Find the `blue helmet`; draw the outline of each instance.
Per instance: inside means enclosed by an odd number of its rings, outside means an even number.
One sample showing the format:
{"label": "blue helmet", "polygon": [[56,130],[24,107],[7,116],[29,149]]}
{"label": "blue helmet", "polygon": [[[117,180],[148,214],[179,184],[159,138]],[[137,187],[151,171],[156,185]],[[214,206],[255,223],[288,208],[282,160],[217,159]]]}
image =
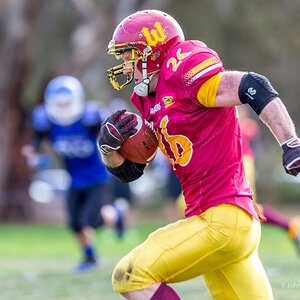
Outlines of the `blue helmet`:
{"label": "blue helmet", "polygon": [[45,100],[45,106],[47,114],[50,120],[55,123],[63,126],[67,126],[79,120],[82,115],[84,108],[84,104],[85,96],[84,92],[83,87],[79,80],[74,77],[70,76],[59,76],[52,79],[48,84],[46,88],[44,96]]}

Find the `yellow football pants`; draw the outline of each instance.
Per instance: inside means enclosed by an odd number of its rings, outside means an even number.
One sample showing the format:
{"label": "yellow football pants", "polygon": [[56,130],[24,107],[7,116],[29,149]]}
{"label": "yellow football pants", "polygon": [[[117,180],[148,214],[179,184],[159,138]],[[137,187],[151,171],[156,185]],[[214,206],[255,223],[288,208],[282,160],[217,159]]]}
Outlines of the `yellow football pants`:
{"label": "yellow football pants", "polygon": [[120,293],[143,289],[157,282],[171,283],[183,281],[202,275],[213,299],[244,300],[273,299],[270,285],[257,253],[260,236],[260,223],[239,207],[228,204],[223,204],[207,210],[199,216],[183,219],[159,229],[149,235],[145,242],[135,248],[117,264],[112,277],[112,282],[114,290]]}

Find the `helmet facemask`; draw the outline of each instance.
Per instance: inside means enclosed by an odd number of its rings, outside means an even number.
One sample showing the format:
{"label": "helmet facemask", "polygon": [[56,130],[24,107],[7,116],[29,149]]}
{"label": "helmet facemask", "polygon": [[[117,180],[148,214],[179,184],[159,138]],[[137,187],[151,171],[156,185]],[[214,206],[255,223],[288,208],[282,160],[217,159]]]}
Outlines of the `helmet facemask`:
{"label": "helmet facemask", "polygon": [[[108,54],[113,55],[118,59],[122,59],[122,55],[127,51],[131,51],[131,59],[121,64],[115,66],[107,70],[107,75],[111,84],[115,90],[121,90],[132,82],[134,78],[135,66],[141,71],[142,75],[142,80],[149,78],[148,75],[147,61],[148,57],[152,55],[152,49],[143,42],[138,43],[124,44],[114,45],[112,41],[109,45]],[[136,47],[138,44],[144,47],[143,51]],[[127,70],[130,70],[129,75],[123,73]]]}

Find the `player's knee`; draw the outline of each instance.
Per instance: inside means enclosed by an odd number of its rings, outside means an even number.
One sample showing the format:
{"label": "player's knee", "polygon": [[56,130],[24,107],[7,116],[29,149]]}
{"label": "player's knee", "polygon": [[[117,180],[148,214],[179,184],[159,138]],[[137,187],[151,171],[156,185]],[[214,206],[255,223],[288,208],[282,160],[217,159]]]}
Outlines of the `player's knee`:
{"label": "player's knee", "polygon": [[131,272],[133,271],[128,268],[127,270],[118,264],[115,268],[112,275],[112,282],[113,290],[120,293],[122,292],[126,292],[127,290],[127,285],[129,284]]}
{"label": "player's knee", "polygon": [[146,256],[141,253],[143,247],[137,247],[131,252],[120,260],[116,266],[113,272],[112,277],[112,285],[115,292],[122,293],[126,293],[130,292],[144,289],[159,281],[155,279],[153,274],[148,272],[149,268],[148,260],[144,260]]}

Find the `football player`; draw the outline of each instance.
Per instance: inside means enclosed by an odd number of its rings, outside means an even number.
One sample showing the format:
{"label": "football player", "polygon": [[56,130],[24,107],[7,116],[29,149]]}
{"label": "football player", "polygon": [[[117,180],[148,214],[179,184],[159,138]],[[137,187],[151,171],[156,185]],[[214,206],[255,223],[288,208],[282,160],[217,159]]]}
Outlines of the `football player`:
{"label": "football player", "polygon": [[98,105],[92,102],[85,102],[84,90],[79,80],[71,76],[59,76],[52,79],[48,84],[45,91],[45,103],[36,107],[33,111],[31,117],[31,124],[34,131],[33,137],[29,144],[23,147],[23,154],[31,167],[38,167],[40,160],[40,145],[43,140],[47,140],[53,150],[62,160],[71,177],[71,183],[67,199],[67,210],[70,228],[78,241],[82,250],[83,260],[75,269],[76,273],[87,271],[97,266],[100,261],[97,257],[94,239],[94,230],[101,225],[108,225],[115,226],[118,235],[122,235],[123,221],[120,211],[114,206],[109,204],[108,174],[97,149],[96,139],[101,119]]}
{"label": "football player", "polygon": [[[108,70],[108,78],[116,91],[126,87],[133,80],[135,84],[131,101],[145,119],[152,123],[158,133],[160,149],[169,159],[181,183],[186,203],[185,218],[155,231],[140,245],[119,261],[112,275],[113,289],[128,299],[165,299],[172,300],[181,298],[168,284],[202,276],[213,299],[272,299],[272,289],[257,252],[260,239],[260,222],[266,219],[252,200],[252,192],[245,175],[242,157],[241,132],[235,106],[243,104],[250,106],[264,123],[270,128],[283,150],[283,164],[287,173],[296,176],[300,170],[300,143],[291,119],[277,92],[266,77],[254,72],[226,71],[217,53],[199,40],[185,40],[182,29],[175,19],[166,13],[155,10],[138,11],[124,19],[116,28],[108,47],[108,54],[123,60],[121,64]],[[108,170],[123,181],[132,181],[142,176],[145,166],[126,160],[116,151],[127,137],[135,132],[134,123],[130,117],[119,122],[118,116],[124,111],[117,111],[105,121],[100,130],[99,147]]]}

